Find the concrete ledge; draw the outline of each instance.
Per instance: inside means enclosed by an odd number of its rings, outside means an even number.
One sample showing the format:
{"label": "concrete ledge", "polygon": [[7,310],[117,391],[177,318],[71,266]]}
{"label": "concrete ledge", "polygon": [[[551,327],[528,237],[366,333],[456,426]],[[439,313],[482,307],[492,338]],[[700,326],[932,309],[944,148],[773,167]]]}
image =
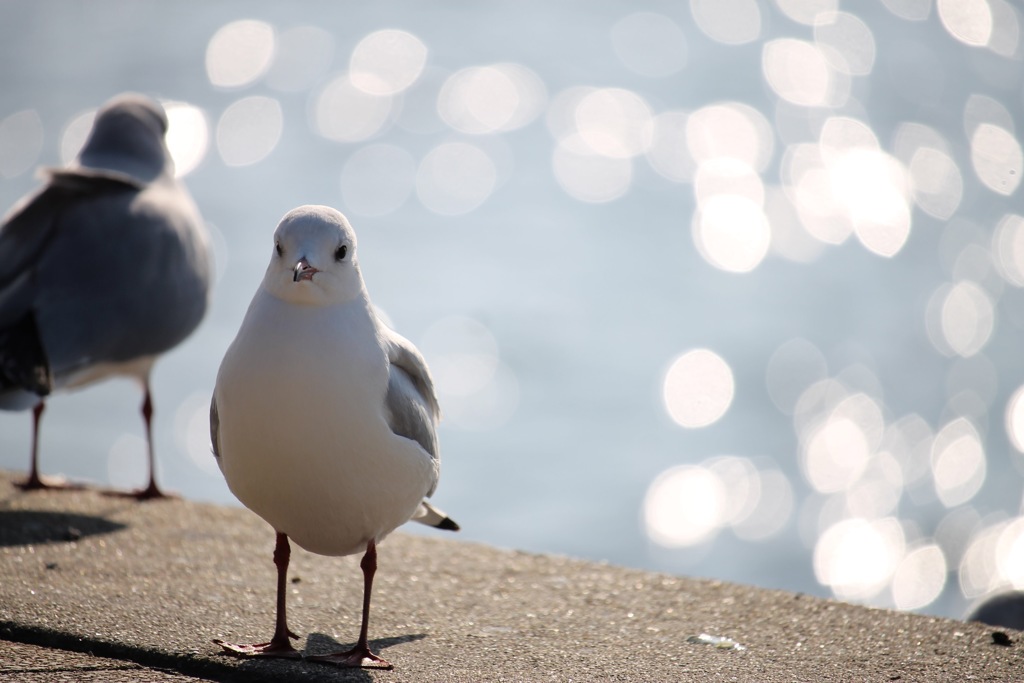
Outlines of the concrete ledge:
{"label": "concrete ledge", "polygon": [[[304,661],[242,660],[222,655],[210,639],[266,640],[272,629],[274,597],[273,533],[249,511],[182,501],[136,502],[91,491],[23,493],[11,486],[12,475],[0,473],[0,639],[0,674],[24,672],[27,680],[53,680],[52,672],[92,666],[102,680],[381,681],[914,681],[1018,681],[1024,678],[1024,643],[993,645],[991,627],[859,607],[792,594],[704,580],[687,579],[555,557],[500,550],[464,542],[397,534],[381,545],[370,631],[374,644],[396,666],[392,672],[349,671]],[[357,635],[362,584],[357,558],[323,558],[294,549],[289,620],[307,653],[320,653],[351,644]],[[701,633],[730,637],[747,649],[722,649],[686,640]],[[81,664],[77,652],[104,659],[99,663]]]}

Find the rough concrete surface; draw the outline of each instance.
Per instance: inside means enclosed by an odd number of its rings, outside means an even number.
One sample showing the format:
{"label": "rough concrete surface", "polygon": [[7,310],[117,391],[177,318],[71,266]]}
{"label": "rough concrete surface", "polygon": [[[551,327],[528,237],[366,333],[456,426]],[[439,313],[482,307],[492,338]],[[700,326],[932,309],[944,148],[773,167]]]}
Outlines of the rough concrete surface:
{"label": "rough concrete surface", "polygon": [[[396,665],[393,671],[344,670],[308,661],[238,659],[221,653],[213,637],[250,643],[268,639],[273,627],[275,578],[272,529],[247,510],[174,500],[141,503],[92,491],[21,493],[10,484],[12,475],[0,473],[0,681],[72,680],[409,681],[1017,681],[1024,679],[1024,643],[994,644],[991,627],[905,613],[870,609],[793,594],[705,580],[695,580],[556,557],[502,550],[456,540],[395,534],[381,545],[370,628],[371,646]],[[362,583],[357,558],[321,558],[293,549],[288,619],[307,655],[350,646],[357,636]],[[687,641],[702,633],[730,637],[746,649],[724,649]]]}

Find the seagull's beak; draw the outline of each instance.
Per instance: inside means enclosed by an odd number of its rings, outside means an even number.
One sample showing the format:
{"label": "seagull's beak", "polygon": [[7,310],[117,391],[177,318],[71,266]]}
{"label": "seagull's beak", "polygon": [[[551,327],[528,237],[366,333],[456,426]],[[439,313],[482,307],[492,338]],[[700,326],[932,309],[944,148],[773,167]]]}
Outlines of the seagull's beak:
{"label": "seagull's beak", "polygon": [[293,269],[293,281],[298,282],[302,280],[312,280],[315,273],[319,272],[319,270],[310,265],[306,257],[302,257],[296,264]]}

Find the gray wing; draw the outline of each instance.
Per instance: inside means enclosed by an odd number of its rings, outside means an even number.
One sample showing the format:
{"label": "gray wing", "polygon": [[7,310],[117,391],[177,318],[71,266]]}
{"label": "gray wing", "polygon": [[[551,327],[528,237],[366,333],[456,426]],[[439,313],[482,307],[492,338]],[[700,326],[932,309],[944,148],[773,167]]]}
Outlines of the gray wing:
{"label": "gray wing", "polygon": [[0,232],[0,392],[18,388],[43,397],[55,386],[51,365],[40,329],[36,307],[39,302],[40,289],[36,272],[51,244],[59,240],[61,217],[83,197],[137,190],[135,184],[129,179],[101,174],[52,171],[48,183],[41,189],[22,200],[4,219]]}
{"label": "gray wing", "polygon": [[5,217],[0,232],[0,298],[11,300],[5,293],[26,273],[32,270],[42,254],[55,237],[57,227],[63,214],[73,203],[86,197],[127,190],[138,190],[139,186],[125,175],[87,172],[54,171],[46,171],[49,182],[37,192],[26,197]]}
{"label": "gray wing", "polygon": [[435,459],[440,458],[436,433],[436,426],[440,416],[440,411],[431,377],[425,361],[413,344],[388,328],[383,328],[382,332],[390,364],[388,386],[385,400],[389,426],[397,434],[417,442]]}
{"label": "gray wing", "polygon": [[[384,325],[379,324],[390,364],[388,386],[385,400],[388,423],[394,433],[415,441],[436,460],[440,459],[436,428],[440,416],[440,410],[433,382],[426,363],[419,351],[411,342]],[[459,525],[442,511],[424,500],[412,517],[413,521],[444,530],[459,531]],[[436,483],[427,493],[427,497],[433,495]]]}
{"label": "gray wing", "polygon": [[29,265],[35,272],[31,303],[53,373],[58,380],[80,368],[103,362],[121,362],[165,352],[187,337],[201,321],[206,309],[210,279],[208,249],[199,215],[185,189],[170,178],[139,188],[123,178],[110,175],[61,172],[53,176],[58,186],[76,194],[55,213],[49,237]]}
{"label": "gray wing", "polygon": [[210,416],[210,433],[213,453],[218,463],[220,463],[219,430],[219,415],[215,396],[211,397]]}

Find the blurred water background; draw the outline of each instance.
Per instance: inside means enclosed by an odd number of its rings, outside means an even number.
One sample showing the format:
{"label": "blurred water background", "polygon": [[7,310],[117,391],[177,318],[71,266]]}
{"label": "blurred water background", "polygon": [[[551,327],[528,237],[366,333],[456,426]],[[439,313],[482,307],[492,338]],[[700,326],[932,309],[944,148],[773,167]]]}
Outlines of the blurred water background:
{"label": "blurred water background", "polygon": [[[158,363],[154,377],[157,451],[163,485],[192,499],[233,503],[209,452],[207,405],[218,365],[270,258],[272,230],[284,212],[302,203],[329,203],[348,214],[360,235],[362,266],[372,298],[398,329],[421,347],[436,374],[446,418],[442,426],[443,474],[436,501],[462,523],[464,539],[957,617],[973,599],[1004,586],[1024,587],[1024,518],[1021,513],[1024,436],[1024,219],[1017,192],[1024,164],[1015,125],[1023,102],[1021,10],[1005,0],[696,0],[669,2],[215,2],[0,0],[0,205],[5,210],[38,184],[33,169],[72,159],[98,105],[129,89],[158,97],[170,111],[172,153],[213,234],[218,276],[210,314],[196,334]],[[145,482],[139,389],[121,380],[50,400],[43,425],[42,471],[127,488]],[[26,470],[31,426],[28,413],[0,413],[0,467]]]}

